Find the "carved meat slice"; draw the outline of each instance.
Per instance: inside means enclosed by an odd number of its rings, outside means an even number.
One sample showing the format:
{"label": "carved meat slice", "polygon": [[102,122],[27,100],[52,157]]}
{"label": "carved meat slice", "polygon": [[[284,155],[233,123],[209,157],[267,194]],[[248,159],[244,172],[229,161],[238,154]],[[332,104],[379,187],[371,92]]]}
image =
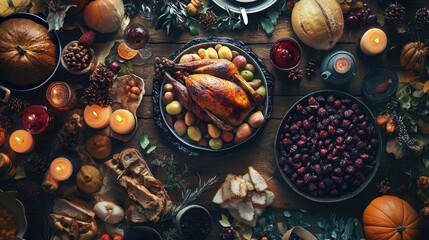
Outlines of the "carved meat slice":
{"label": "carved meat slice", "polygon": [[73,218],[77,220],[88,222],[91,222],[95,217],[95,212],[90,209],[86,208],[75,203],[74,203],[62,198],[58,198],[54,200],[53,208],[52,209],[52,213],[56,214]]}

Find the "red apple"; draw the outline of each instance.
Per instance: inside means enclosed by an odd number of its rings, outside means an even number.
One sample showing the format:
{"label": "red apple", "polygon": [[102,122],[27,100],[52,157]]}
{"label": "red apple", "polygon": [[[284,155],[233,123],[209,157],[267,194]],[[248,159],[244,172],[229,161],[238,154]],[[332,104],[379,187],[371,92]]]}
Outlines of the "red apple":
{"label": "red apple", "polygon": [[104,234],[102,235],[97,239],[100,240],[112,240],[112,239],[108,234]]}
{"label": "red apple", "polygon": [[233,62],[240,71],[244,69],[247,63],[247,59],[243,56],[241,55],[239,55],[235,57],[232,62]]}
{"label": "red apple", "polygon": [[120,73],[119,72],[121,68],[120,64],[116,61],[112,61],[109,66],[109,67],[114,74]]}

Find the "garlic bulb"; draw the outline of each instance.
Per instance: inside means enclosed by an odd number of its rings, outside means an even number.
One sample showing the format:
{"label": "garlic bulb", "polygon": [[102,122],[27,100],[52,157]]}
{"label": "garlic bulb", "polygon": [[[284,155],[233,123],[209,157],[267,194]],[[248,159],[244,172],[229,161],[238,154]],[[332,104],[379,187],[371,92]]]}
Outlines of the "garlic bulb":
{"label": "garlic bulb", "polygon": [[95,203],[94,209],[93,209],[96,214],[96,216],[105,222],[112,224],[116,224],[120,222],[124,219],[125,215],[124,210],[119,206],[112,202],[105,201],[101,201],[96,204]]}

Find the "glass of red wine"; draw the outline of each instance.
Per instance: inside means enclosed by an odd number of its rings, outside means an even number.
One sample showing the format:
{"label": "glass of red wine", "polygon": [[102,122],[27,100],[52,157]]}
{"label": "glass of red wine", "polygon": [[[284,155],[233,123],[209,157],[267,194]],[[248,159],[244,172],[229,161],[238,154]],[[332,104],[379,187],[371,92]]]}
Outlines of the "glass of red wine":
{"label": "glass of red wine", "polygon": [[124,40],[127,46],[132,49],[138,50],[139,54],[140,55],[142,59],[147,59],[151,58],[152,54],[152,52],[147,49],[146,46],[149,39],[149,32],[145,26],[141,23],[130,23],[132,24],[128,25],[124,32]]}
{"label": "glass of red wine", "polygon": [[291,38],[281,38],[275,42],[271,48],[270,53],[270,58],[273,64],[276,68],[280,70],[287,71],[291,70],[297,67],[301,60],[301,56],[302,50],[300,44],[295,40]]}

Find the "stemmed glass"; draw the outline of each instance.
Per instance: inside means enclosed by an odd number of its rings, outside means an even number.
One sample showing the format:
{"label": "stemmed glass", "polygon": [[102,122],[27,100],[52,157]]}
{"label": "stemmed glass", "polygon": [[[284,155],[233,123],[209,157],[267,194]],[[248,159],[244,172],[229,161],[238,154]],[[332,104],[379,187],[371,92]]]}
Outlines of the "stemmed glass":
{"label": "stemmed glass", "polygon": [[142,59],[147,59],[151,58],[152,54],[152,52],[147,49],[146,50],[146,45],[149,39],[149,32],[145,26],[141,23],[136,22],[129,25],[128,25],[124,32],[124,40],[127,46],[132,49],[137,50]]}

